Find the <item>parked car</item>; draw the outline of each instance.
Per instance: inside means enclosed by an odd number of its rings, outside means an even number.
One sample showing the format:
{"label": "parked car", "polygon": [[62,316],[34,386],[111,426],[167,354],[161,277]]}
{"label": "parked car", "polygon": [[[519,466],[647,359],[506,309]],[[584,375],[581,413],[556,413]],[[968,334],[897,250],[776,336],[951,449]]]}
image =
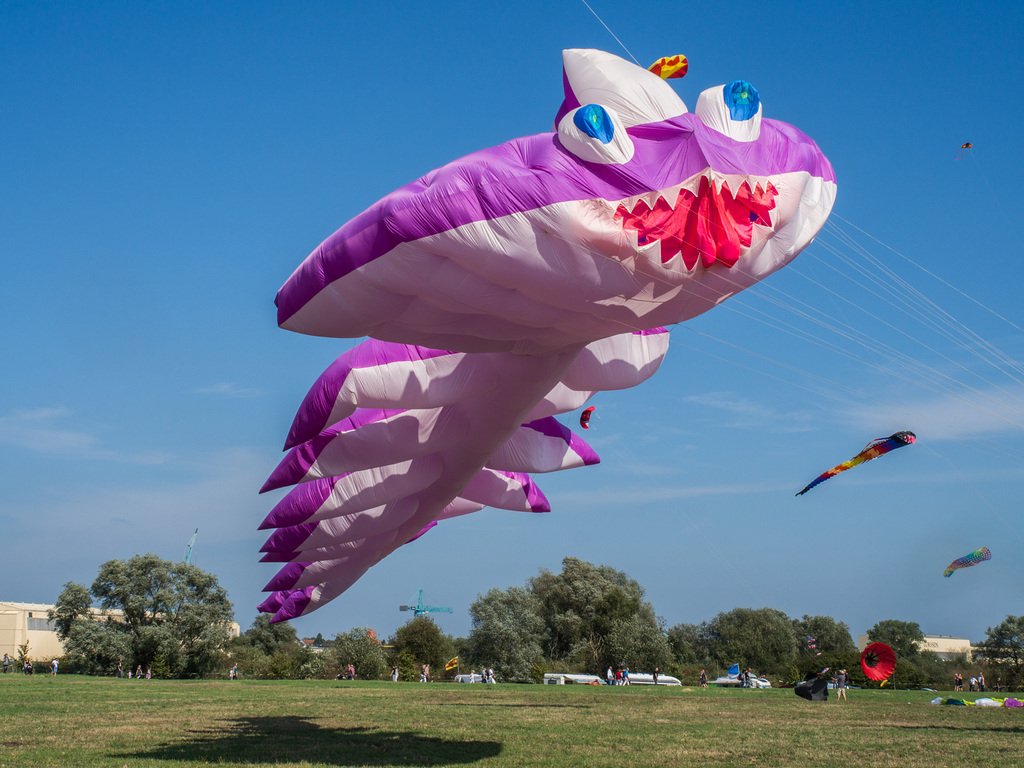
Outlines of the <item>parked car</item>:
{"label": "parked car", "polygon": [[[709,682],[709,685],[720,687],[742,687],[739,677],[726,675],[718,678]],[[769,680],[763,677],[750,677],[747,687],[761,689],[773,687]]]}

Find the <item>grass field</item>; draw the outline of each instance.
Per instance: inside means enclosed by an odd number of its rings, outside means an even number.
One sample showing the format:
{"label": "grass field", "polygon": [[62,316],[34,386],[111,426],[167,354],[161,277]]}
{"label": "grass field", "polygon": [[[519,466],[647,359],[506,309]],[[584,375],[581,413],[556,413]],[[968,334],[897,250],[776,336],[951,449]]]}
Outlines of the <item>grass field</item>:
{"label": "grass field", "polygon": [[789,690],[701,690],[696,688],[486,685],[321,681],[295,682],[135,681],[68,676],[35,678],[11,674],[0,678],[0,766],[126,766],[308,766],[636,766],[745,765],[786,766],[1024,766],[1024,711],[928,705],[935,693],[898,691],[851,691],[849,702],[808,703]]}

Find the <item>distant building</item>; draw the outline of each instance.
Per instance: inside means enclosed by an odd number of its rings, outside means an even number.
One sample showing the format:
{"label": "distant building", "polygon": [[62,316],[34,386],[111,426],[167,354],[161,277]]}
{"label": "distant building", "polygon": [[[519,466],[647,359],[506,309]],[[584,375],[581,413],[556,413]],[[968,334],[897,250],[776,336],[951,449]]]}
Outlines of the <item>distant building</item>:
{"label": "distant building", "polygon": [[48,618],[48,612],[54,606],[43,604],[0,602],[0,656],[5,653],[17,659],[19,646],[28,643],[29,657],[35,660],[49,660],[63,655],[63,646],[56,634],[54,625]]}
{"label": "distant building", "polygon": [[[55,606],[47,604],[0,602],[0,656],[5,653],[17,659],[19,646],[28,643],[28,656],[34,660],[47,660],[63,656],[64,652],[63,645],[57,635],[53,622],[49,620],[48,613]],[[92,607],[93,614],[98,617],[106,615],[117,621],[122,613],[118,610],[102,611]],[[229,635],[236,638],[240,633],[240,626],[232,621],[229,627]]]}
{"label": "distant building", "polygon": [[[924,635],[924,640],[919,645],[919,650],[932,652],[936,654],[939,659],[947,661],[963,656],[970,660],[972,655],[972,647],[970,639],[944,635]],[[866,633],[858,636],[857,643],[858,651],[862,652],[865,647],[871,642]]]}

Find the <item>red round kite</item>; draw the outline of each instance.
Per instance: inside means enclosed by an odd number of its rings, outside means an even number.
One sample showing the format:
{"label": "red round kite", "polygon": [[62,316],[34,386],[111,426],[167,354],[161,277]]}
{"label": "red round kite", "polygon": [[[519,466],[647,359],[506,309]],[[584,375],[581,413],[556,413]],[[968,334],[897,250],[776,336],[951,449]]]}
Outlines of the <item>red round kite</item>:
{"label": "red round kite", "polygon": [[861,665],[865,675],[870,679],[880,681],[884,680],[891,676],[895,668],[896,658],[893,648],[883,643],[877,642],[868,645],[864,650],[861,657]]}
{"label": "red round kite", "polygon": [[581,413],[579,422],[581,427],[584,429],[589,429],[589,423],[592,415],[596,408],[592,406],[587,408]]}

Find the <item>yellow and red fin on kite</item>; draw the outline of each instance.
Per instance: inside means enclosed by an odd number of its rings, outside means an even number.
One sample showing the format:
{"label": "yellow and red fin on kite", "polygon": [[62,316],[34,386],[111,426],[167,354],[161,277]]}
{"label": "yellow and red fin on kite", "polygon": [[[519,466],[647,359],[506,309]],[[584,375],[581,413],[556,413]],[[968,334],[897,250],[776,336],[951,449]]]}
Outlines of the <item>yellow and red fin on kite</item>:
{"label": "yellow and red fin on kite", "polygon": [[682,78],[687,73],[688,67],[688,62],[686,57],[682,54],[660,58],[647,68],[650,71],[664,79]]}

